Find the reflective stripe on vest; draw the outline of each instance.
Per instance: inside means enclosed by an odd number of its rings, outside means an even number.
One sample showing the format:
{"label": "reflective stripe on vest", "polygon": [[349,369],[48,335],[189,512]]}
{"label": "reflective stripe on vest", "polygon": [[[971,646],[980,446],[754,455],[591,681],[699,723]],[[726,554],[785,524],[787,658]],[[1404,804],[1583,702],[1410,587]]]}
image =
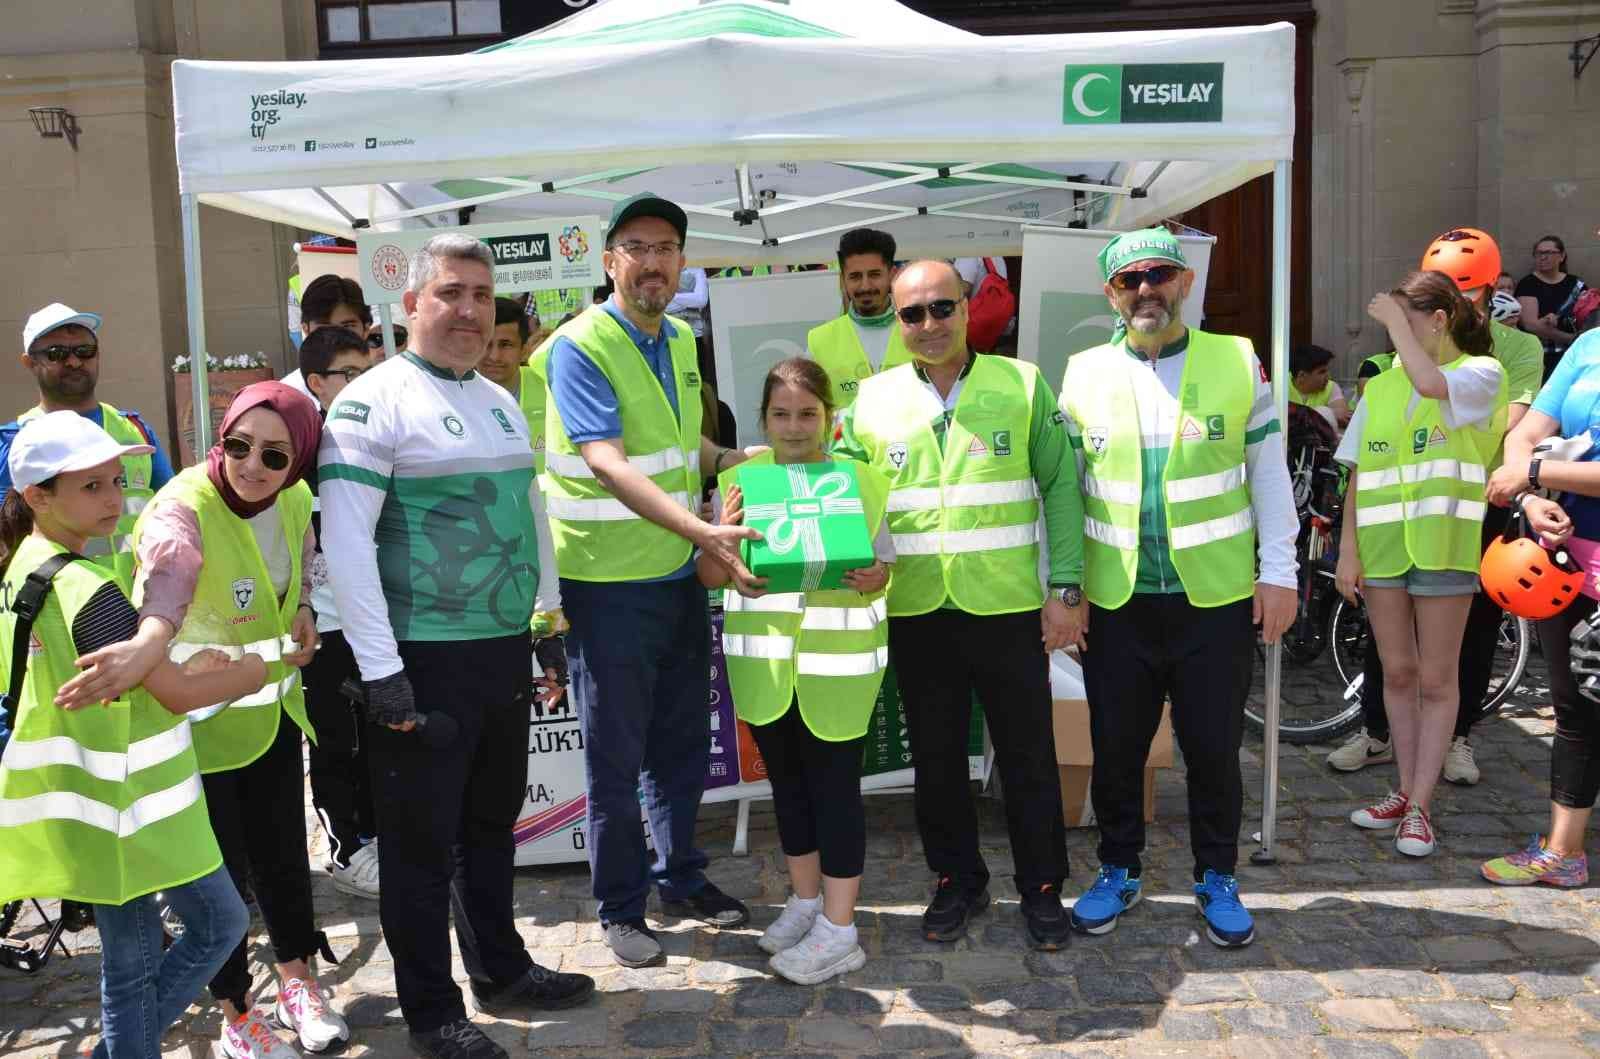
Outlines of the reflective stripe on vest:
{"label": "reflective stripe on vest", "polygon": [[[193,510],[200,530],[205,554],[192,601],[168,655],[179,664],[205,650],[218,650],[233,660],[254,652],[268,664],[264,687],[226,703],[213,704],[189,713],[201,772],[210,773],[238,768],[256,759],[270,747],[278,732],[280,706],[313,741],[316,734],[306,715],[299,671],[282,660],[296,649],[288,629],[298,606],[301,580],[301,547],[311,519],[312,495],[303,482],[281,492],[275,502],[291,561],[289,587],[281,603],[276,597],[265,560],[249,524],[229,510],[201,464],[179,473],[157,496],[157,503],[171,501]],[[134,528],[136,541],[145,529],[143,517]]]}
{"label": "reflective stripe on vest", "polygon": [[[850,406],[856,398],[861,381],[876,374],[848,313],[809,330],[806,342],[807,353],[827,372],[832,387],[833,405],[836,413]],[[911,353],[905,347],[898,321],[891,321],[889,338],[882,362],[877,370],[881,372],[912,361]]]}
{"label": "reflective stripe on vest", "polygon": [[[547,372],[549,350],[558,338],[570,339],[600,369],[621,399],[618,403],[624,451],[631,464],[686,510],[697,512],[700,493],[699,453],[702,410],[696,344],[687,324],[668,318],[675,334],[668,341],[678,398],[678,412],[675,416],[659,380],[629,335],[604,308],[596,305],[560,328],[534,355],[531,366],[543,377]],[[643,580],[669,575],[689,560],[693,550],[687,540],[638,515],[606,491],[566,432],[554,400],[547,402],[545,421],[545,500],[558,567],[563,578],[600,582]]]}
{"label": "reflective stripe on vest", "polygon": [[[1256,564],[1254,522],[1244,458],[1246,434],[1258,377],[1249,340],[1190,330],[1179,394],[1180,405],[1162,481],[1169,554],[1190,602],[1199,607],[1219,606],[1253,595]],[[1062,384],[1061,406],[1084,431],[1082,489],[1085,507],[1085,594],[1099,607],[1118,608],[1132,596],[1140,546],[1143,440],[1130,372],[1141,369],[1120,341],[1071,356]]]}
{"label": "reflective stripe on vest", "polygon": [[[736,712],[747,724],[769,724],[783,716],[796,701],[806,727],[821,740],[857,739],[866,733],[887,662],[887,602],[883,592],[867,595],[847,590],[780,593],[749,600],[731,589],[725,592],[722,647]],[[854,468],[862,513],[872,534],[882,527],[889,488],[884,477],[865,464],[837,461],[836,466]],[[737,466],[718,478],[724,493],[737,481]],[[775,461],[770,450],[748,462],[769,465]]]}
{"label": "reflective stripe on vest", "polygon": [[976,354],[945,431],[942,450],[930,424],[945,419],[945,410],[907,363],[863,381],[852,412],[853,430],[871,456],[873,468],[889,478],[888,519],[897,554],[888,592],[888,613],[899,617],[927,613],[949,602],[973,614],[1013,613],[1038,608],[1043,600],[1038,561],[1040,501],[1029,458],[1034,392],[1040,384],[1037,369],[1029,363]]}
{"label": "reflective stripe on vest", "polygon": [[[1417,397],[1414,411],[1410,408],[1416,392],[1402,366],[1398,362],[1368,382],[1364,400],[1367,407],[1355,474],[1357,545],[1365,576],[1382,578],[1403,576],[1409,569],[1477,571],[1480,561],[1480,528],[1488,510],[1484,497],[1487,472],[1498,451],[1506,420],[1508,380],[1502,366],[1491,357],[1476,357],[1473,364],[1494,367],[1499,376],[1498,398],[1487,428],[1471,425],[1446,428],[1439,400]],[[1453,357],[1446,368],[1463,367],[1465,356]]]}
{"label": "reflective stripe on vest", "polygon": [[[72,562],[60,569],[35,623],[20,697],[10,719],[13,731],[0,768],[0,904],[24,897],[58,897],[117,905],[155,890],[183,884],[216,868],[222,862],[205,807],[190,722],[170,712],[137,686],[111,703],[78,711],[59,710],[52,699],[61,685],[78,674],[75,661],[79,653],[71,631],[83,607],[119,575],[91,562]],[[32,534],[21,542],[0,587],[0,599],[13,598],[23,579],[62,548]],[[0,672],[9,672],[15,614],[0,608]]]}

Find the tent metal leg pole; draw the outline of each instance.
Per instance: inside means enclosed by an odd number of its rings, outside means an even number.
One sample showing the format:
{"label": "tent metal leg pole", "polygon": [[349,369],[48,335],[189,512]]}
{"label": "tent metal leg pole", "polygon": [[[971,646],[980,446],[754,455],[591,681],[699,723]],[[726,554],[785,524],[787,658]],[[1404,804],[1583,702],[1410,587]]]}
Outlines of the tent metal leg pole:
{"label": "tent metal leg pole", "polygon": [[[1289,332],[1289,295],[1291,176],[1292,167],[1290,161],[1278,161],[1274,168],[1273,193],[1271,341],[1272,381],[1276,408],[1280,423],[1286,423]],[[1260,830],[1260,847],[1251,857],[1252,863],[1269,864],[1275,861],[1274,853],[1279,766],[1279,732],[1281,712],[1281,671],[1282,643],[1267,646],[1264,679],[1265,703],[1263,754],[1262,820]]]}
{"label": "tent metal leg pole", "polygon": [[379,313],[383,343],[385,352],[385,359],[396,357],[396,344],[392,314],[392,308],[389,303],[379,304]]}
{"label": "tent metal leg pole", "polygon": [[212,445],[202,286],[198,202],[193,194],[182,194],[181,209],[186,295],[186,308],[189,343],[194,427],[193,453],[197,462]]}

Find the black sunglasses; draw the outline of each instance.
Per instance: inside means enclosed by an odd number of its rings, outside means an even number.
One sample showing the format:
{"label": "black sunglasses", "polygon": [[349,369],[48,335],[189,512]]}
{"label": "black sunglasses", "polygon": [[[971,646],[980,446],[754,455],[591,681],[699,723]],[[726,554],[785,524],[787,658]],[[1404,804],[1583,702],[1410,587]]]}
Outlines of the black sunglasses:
{"label": "black sunglasses", "polygon": [[925,305],[908,305],[897,309],[897,314],[906,326],[919,326],[930,314],[934,320],[945,320],[952,316],[958,304],[957,299],[937,299]]}
{"label": "black sunglasses", "polygon": [[1110,279],[1111,285],[1122,291],[1136,291],[1146,280],[1153,287],[1159,287],[1169,282],[1184,270],[1176,265],[1158,265],[1144,270],[1130,270],[1119,273]]}
{"label": "black sunglasses", "polygon": [[310,373],[326,377],[331,376],[342,376],[347,383],[352,382],[363,374],[369,369],[354,367],[344,367],[344,368],[315,371]]}
{"label": "black sunglasses", "polygon": [[68,357],[77,357],[81,362],[93,359],[98,355],[98,344],[90,344],[70,346],[66,345],[54,345],[30,351],[31,356],[54,363],[64,362]]}
{"label": "black sunglasses", "polygon": [[[370,349],[380,349],[385,347],[382,332],[373,332],[367,336],[367,344]],[[395,327],[394,332],[395,343],[397,348],[405,345],[408,335],[404,328]]]}
{"label": "black sunglasses", "polygon": [[282,449],[264,446],[259,447],[243,437],[229,436],[222,440],[223,453],[229,458],[236,461],[242,461],[248,458],[252,451],[259,451],[262,463],[268,470],[279,471],[287,469],[291,460],[290,454]]}

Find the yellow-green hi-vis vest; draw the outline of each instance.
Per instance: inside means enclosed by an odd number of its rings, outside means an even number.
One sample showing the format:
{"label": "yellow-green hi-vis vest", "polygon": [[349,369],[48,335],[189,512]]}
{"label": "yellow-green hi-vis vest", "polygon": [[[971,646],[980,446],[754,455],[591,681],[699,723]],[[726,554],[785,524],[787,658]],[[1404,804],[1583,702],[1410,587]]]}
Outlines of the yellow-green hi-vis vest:
{"label": "yellow-green hi-vis vest", "polygon": [[949,601],[962,610],[981,615],[1022,612],[1042,606],[1043,588],[1039,575],[1039,495],[1029,457],[1034,391],[1043,383],[1034,364],[978,353],[947,423],[942,450],[932,428],[945,420],[944,408],[908,363],[863,381],[852,413],[854,433],[871,455],[871,465],[890,479],[887,515],[897,555],[888,590],[888,612],[892,617],[929,613]]}
{"label": "yellow-green hi-vis vest", "polygon": [[[887,605],[884,592],[865,594],[848,589],[772,594],[749,600],[732,588],[725,590],[723,648],[737,716],[748,724],[765,725],[782,717],[796,699],[808,729],[823,741],[843,741],[865,736],[888,659]],[[886,478],[865,463],[853,462],[870,534],[875,536],[885,517],[889,485]],[[737,482],[737,466],[718,476],[723,495]],[[768,451],[740,466],[774,462]]]}
{"label": "yellow-green hi-vis vest", "polygon": [[1311,394],[1307,394],[1301,391],[1291,383],[1288,388],[1288,402],[1314,408],[1329,406],[1332,397],[1333,385],[1331,379],[1323,388]]}
{"label": "yellow-green hi-vis vest", "polygon": [[[10,740],[0,766],[0,904],[26,897],[53,897],[115,906],[160,889],[182,885],[213,871],[223,862],[209,820],[189,723],[183,715],[171,713],[139,686],[110,703],[67,712],[54,705],[56,690],[79,673],[71,627],[81,608],[108,582],[127,588],[116,574],[93,563],[72,562],[61,568],[31,631],[29,660]],[[15,615],[9,606],[29,574],[64,548],[32,534],[17,547],[0,591],[0,673],[10,673]]]}
{"label": "yellow-green hi-vis vest", "polygon": [[[1189,602],[1200,607],[1216,607],[1252,596],[1255,588],[1256,536],[1246,476],[1245,437],[1258,375],[1250,340],[1191,329],[1180,387],[1177,426],[1162,477],[1169,552]],[[1069,357],[1062,385],[1063,406],[1082,429],[1082,490],[1085,509],[1085,595],[1099,607],[1115,609],[1131,597],[1137,573],[1142,488],[1142,437],[1131,372],[1144,371],[1120,340]]]}
{"label": "yellow-green hi-vis vest", "polygon": [[[298,649],[288,634],[300,600],[302,542],[311,518],[312,496],[303,481],[281,492],[275,500],[292,563],[288,590],[281,603],[276,598],[268,570],[250,526],[229,509],[201,464],[183,470],[157,494],[156,502],[173,501],[194,511],[201,533],[205,557],[186,617],[169,652],[173,662],[181,663],[204,650],[215,649],[236,660],[247,653],[260,655],[267,664],[268,680],[259,691],[189,713],[201,772],[210,773],[240,768],[262,755],[276,738],[282,709],[314,741],[315,732],[306,714],[299,670],[283,662],[283,655]],[[136,550],[145,525],[142,517],[133,530]]]}
{"label": "yellow-green hi-vis vest", "polygon": [[[854,325],[848,313],[808,331],[806,352],[827,372],[832,388],[832,403],[836,412],[850,406],[855,400],[860,382],[876,374],[860,341]],[[898,321],[891,321],[888,344],[879,373],[909,362],[913,359],[904,344]]]}
{"label": "yellow-green hi-vis vest", "polygon": [[525,365],[520,370],[520,377],[518,399],[520,409],[528,425],[529,437],[535,458],[535,475],[544,473],[546,448],[545,425],[547,394],[544,379],[540,371],[531,366]]}
{"label": "yellow-green hi-vis vest", "polygon": [[[84,554],[99,564],[115,570],[130,584],[134,564],[131,535],[134,523],[154,493],[152,486],[152,457],[148,454],[123,457],[121,461],[125,480],[122,511],[112,535],[107,538],[92,538],[87,542]],[[100,406],[102,412],[103,428],[119,445],[146,445],[149,441],[132,420],[113,407],[102,402]],[[19,424],[45,414],[36,406],[18,417]]]}
{"label": "yellow-green hi-vis vest", "polygon": [[[1405,415],[1415,390],[1400,362],[1368,381],[1364,402],[1368,407],[1357,462],[1357,542],[1364,575],[1371,577],[1399,577],[1409,569],[1477,571],[1480,565],[1481,524],[1486,514],[1485,489],[1487,474],[1505,430],[1508,392],[1505,371],[1493,357],[1473,357],[1472,362],[1496,365],[1500,370],[1498,396],[1489,427],[1445,427],[1437,399],[1421,398],[1410,416]],[[1461,354],[1444,367],[1456,367],[1468,358]]]}
{"label": "yellow-green hi-vis vest", "polygon": [[[536,371],[547,373],[548,348],[558,336],[570,339],[604,374],[617,395],[624,450],[629,463],[690,512],[698,512],[701,482],[699,465],[702,409],[696,345],[692,332],[682,321],[667,317],[676,333],[668,343],[676,380],[678,411],[676,416],[659,381],[629,335],[603,307],[595,306],[559,329],[534,356]],[[596,582],[647,580],[671,574],[689,560],[693,549],[688,541],[637,514],[603,488],[566,432],[554,401],[548,401],[545,424],[546,468],[542,479],[557,562],[562,578]]]}

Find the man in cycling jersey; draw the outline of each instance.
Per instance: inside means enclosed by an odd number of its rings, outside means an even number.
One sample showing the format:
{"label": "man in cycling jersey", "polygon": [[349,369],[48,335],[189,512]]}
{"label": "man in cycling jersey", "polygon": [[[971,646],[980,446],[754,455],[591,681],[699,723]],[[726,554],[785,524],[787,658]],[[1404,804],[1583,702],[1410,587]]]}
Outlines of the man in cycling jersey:
{"label": "man in cycling jersey", "polygon": [[321,533],[339,612],[365,687],[382,884],[380,916],[412,1045],[429,1057],[506,1055],[467,1019],[460,990],[452,979],[448,930],[454,898],[456,932],[477,1010],[492,1012],[565,1007],[584,1001],[594,989],[588,976],[556,973],[532,963],[512,913],[513,826],[523,801],[532,692],[529,624],[539,577],[530,498],[534,459],[523,414],[507,393],[475,372],[494,327],[493,257],[485,244],[457,233],[430,238],[412,259],[403,303],[410,322],[410,349],[350,382],[328,413],[320,454]]}

